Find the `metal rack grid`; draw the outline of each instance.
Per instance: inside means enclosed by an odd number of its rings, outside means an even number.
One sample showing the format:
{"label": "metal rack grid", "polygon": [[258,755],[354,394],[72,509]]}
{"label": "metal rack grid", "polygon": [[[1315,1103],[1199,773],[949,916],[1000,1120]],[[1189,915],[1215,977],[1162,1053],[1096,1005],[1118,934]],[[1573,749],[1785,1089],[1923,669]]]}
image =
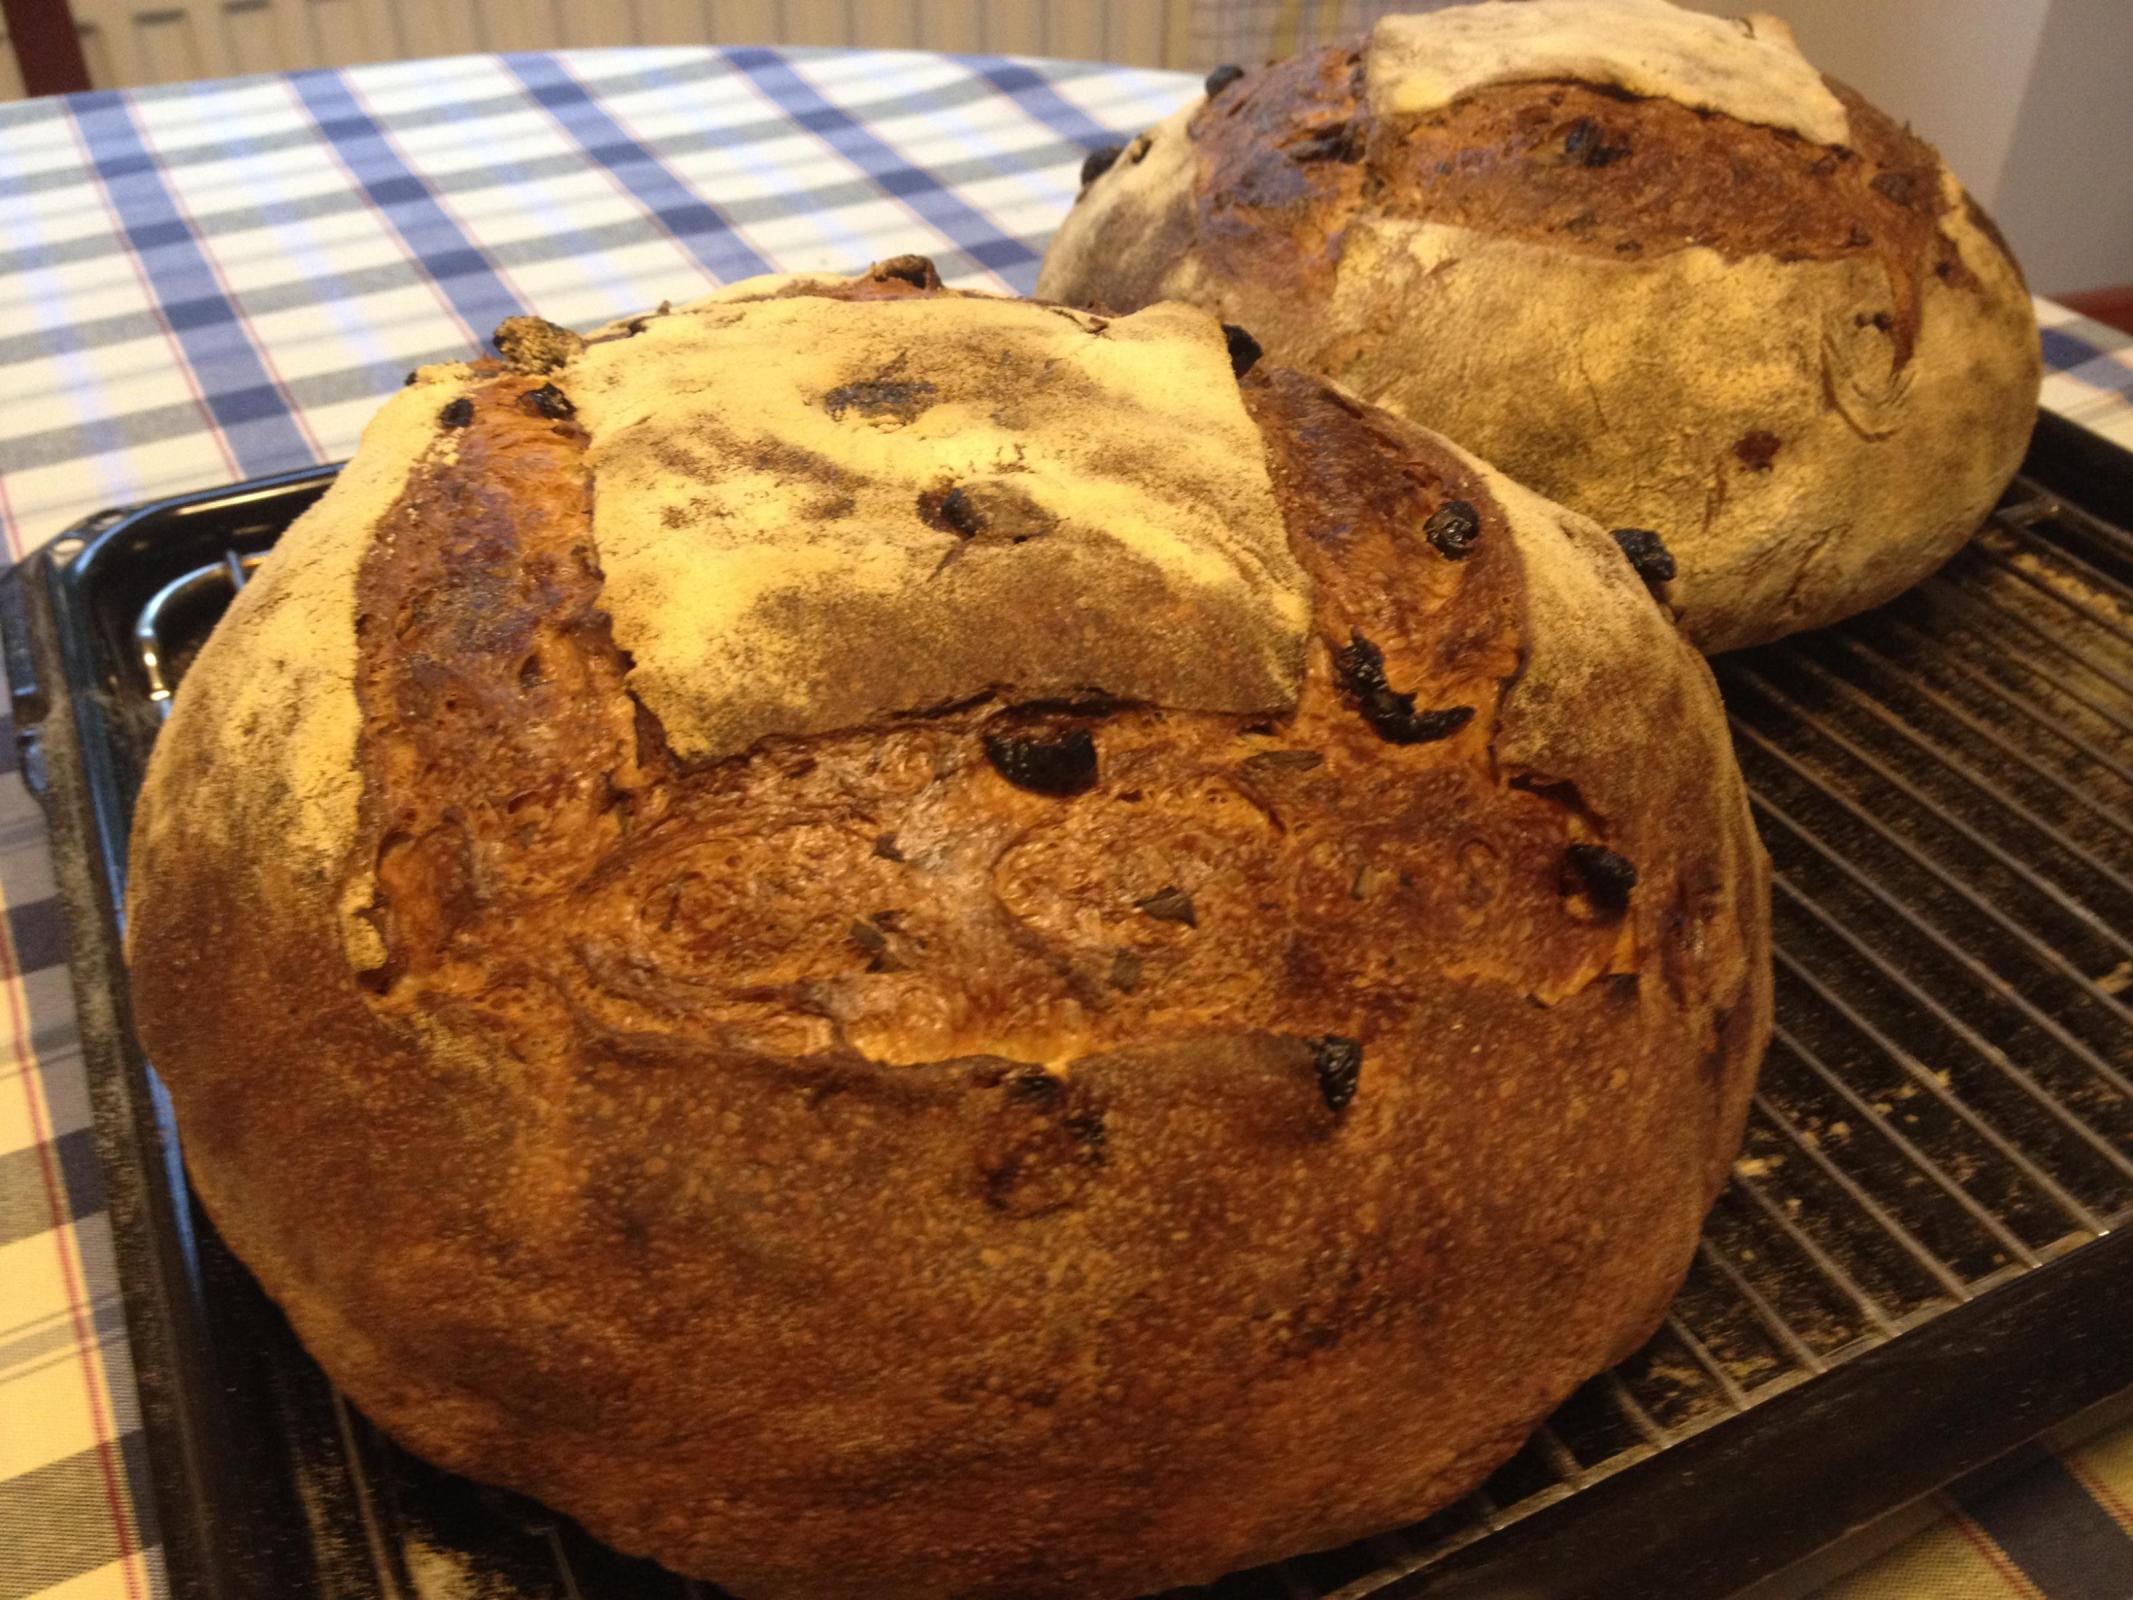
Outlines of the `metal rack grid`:
{"label": "metal rack grid", "polygon": [[[1717,667],[1758,824],[1773,859],[1778,1025],[1733,1181],[1717,1203],[1684,1287],[1658,1336],[1627,1362],[1587,1384],[1478,1492],[1417,1526],[1189,1591],[1213,1600],[1362,1600],[1469,1544],[1845,1362],[2133,1219],[2133,538],[2020,479],[1974,542],[1939,575],[1889,607],[1825,632],[1725,659]],[[558,1600],[713,1593],[602,1548],[532,1504],[444,1477],[394,1449],[337,1400],[334,1424],[377,1556],[416,1594],[503,1593]],[[207,627],[259,558],[234,553],[165,584],[134,629],[145,694],[161,708]]]}

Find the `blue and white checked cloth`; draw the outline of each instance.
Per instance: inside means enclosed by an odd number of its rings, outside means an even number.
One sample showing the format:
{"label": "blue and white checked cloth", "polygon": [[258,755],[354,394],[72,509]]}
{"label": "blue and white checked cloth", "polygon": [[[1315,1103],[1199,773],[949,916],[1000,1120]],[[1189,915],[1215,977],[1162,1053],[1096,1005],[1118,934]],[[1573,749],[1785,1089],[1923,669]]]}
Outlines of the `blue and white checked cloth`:
{"label": "blue and white checked cloth", "polygon": [[921,251],[959,286],[1028,292],[1046,236],[1071,201],[1083,151],[1137,132],[1192,92],[1185,76],[1087,65],[881,53],[658,50],[467,58],[0,105],[0,519],[16,555],[95,508],[346,456],[374,405],[417,362],[470,355],[503,317],[530,310],[563,324],[590,324],[765,270],[851,270],[882,254]]}
{"label": "blue and white checked cloth", "polygon": [[[958,286],[1028,292],[1046,236],[1071,201],[1083,152],[1128,138],[1198,92],[1189,76],[1078,64],[907,54],[739,50],[600,51],[420,62],[0,105],[0,529],[17,557],[92,510],[347,456],[373,407],[417,363],[470,355],[503,317],[525,311],[586,326],[763,270],[850,270],[882,255],[923,252]],[[65,969],[61,921],[40,819],[20,784],[0,781],[0,1594],[0,1600],[159,1600],[167,1593]],[[1975,1505],[1846,1594],[2097,1600],[2041,1578],[2020,1552],[2133,1522],[2133,1432],[2097,1452],[2042,1463],[2020,1517]],[[2043,302],[2048,404],[2133,447],[2133,346],[2119,336]],[[12,765],[13,741],[0,727],[0,767]]]}

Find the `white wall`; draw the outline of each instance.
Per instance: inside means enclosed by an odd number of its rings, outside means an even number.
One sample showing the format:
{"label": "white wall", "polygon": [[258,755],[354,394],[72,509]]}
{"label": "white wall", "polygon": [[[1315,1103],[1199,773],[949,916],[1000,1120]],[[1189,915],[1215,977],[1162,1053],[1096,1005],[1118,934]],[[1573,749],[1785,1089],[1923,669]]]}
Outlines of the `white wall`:
{"label": "white wall", "polygon": [[2046,294],[2133,283],[2133,0],[2052,0],[2044,36],[2011,145],[1990,209],[2012,240],[2034,288]]}

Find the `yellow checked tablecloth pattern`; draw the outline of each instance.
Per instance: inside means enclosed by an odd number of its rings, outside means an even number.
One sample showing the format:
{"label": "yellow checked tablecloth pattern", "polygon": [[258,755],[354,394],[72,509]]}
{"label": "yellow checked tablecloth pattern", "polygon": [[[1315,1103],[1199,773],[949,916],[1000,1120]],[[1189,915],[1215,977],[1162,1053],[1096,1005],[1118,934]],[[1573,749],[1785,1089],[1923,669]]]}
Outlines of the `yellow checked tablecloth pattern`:
{"label": "yellow checked tablecloth pattern", "polygon": [[[1128,138],[1197,91],[1188,77],[1080,64],[906,54],[685,50],[466,58],[72,97],[0,107],[0,530],[17,558],[90,511],[345,456],[366,416],[413,364],[468,354],[503,317],[526,309],[580,326],[763,270],[846,270],[890,253],[929,252],[956,285],[1025,292],[1087,149]],[[67,975],[60,910],[40,811],[12,773],[0,785],[0,1508],[0,1600],[159,1600],[168,1593]],[[1823,1592],[1836,1600],[2126,1600],[2133,1595],[2133,1429],[2122,1429],[1947,1499],[1940,1521]],[[2049,407],[2133,448],[2133,349],[2117,335],[2041,301]]]}

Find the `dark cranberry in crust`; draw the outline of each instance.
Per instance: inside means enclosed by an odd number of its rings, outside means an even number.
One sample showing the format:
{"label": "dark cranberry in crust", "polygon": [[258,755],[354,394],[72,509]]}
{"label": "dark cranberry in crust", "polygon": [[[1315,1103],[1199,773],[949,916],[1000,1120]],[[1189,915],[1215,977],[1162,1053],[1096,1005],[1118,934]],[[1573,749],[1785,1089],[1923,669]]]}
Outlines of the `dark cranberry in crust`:
{"label": "dark cranberry in crust", "polygon": [[1080,172],[1080,184],[1085,188],[1110,169],[1122,154],[1124,146],[1103,146],[1089,152],[1084,159]]}
{"label": "dark cranberry in crust", "polygon": [[1087,727],[1075,727],[1056,732],[988,733],[983,737],[986,757],[1006,781],[1035,793],[1063,797],[1080,793],[1095,785],[1098,765],[1094,736]]}
{"label": "dark cranberry in crust", "polygon": [[1625,528],[1614,530],[1611,535],[1640,578],[1649,585],[1656,586],[1670,582],[1677,576],[1677,564],[1658,534],[1648,529]]}

